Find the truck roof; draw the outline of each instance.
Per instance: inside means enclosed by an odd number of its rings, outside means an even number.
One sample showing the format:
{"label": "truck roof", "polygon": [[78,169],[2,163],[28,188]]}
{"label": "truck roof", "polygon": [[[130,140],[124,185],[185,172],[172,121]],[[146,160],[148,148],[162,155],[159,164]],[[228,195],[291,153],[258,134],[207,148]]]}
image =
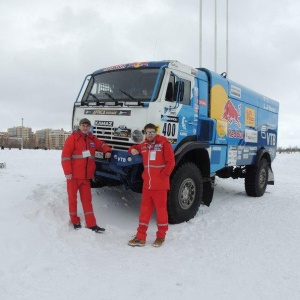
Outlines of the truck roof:
{"label": "truck roof", "polygon": [[100,69],[94,72],[93,75],[95,75],[104,72],[116,70],[127,69],[138,68],[142,67],[155,68],[159,68],[164,65],[168,65],[170,62],[174,62],[171,60],[165,60],[161,61],[155,61],[141,62],[137,62],[122,64],[112,66]]}

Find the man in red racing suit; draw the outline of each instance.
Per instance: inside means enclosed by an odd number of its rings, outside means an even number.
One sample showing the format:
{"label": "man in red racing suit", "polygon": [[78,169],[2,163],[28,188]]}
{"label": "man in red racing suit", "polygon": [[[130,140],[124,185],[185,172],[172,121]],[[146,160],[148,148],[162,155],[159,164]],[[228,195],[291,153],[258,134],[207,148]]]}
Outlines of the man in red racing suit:
{"label": "man in red racing suit", "polygon": [[139,223],[136,236],[128,242],[128,245],[133,246],[144,246],[146,242],[147,230],[150,219],[155,207],[157,218],[157,226],[156,239],[152,246],[157,247],[162,245],[165,239],[166,233],[168,229],[167,195],[167,193],[170,187],[169,178],[172,171],[175,165],[174,153],[171,145],[165,137],[157,134],[157,127],[153,124],[149,123],[144,127],[145,141],[138,145],[131,146],[128,151],[134,155],[141,154],[143,159],[144,170],[142,175],[143,179],[143,185],[142,198],[140,210]]}
{"label": "man in red racing suit", "polygon": [[78,217],[77,210],[77,192],[79,191],[85,217],[86,226],[90,229],[98,233],[105,231],[105,229],[98,226],[94,215],[92,203],[92,198],[90,180],[94,177],[94,173],[96,168],[95,159],[95,151],[97,150],[105,153],[105,158],[111,158],[111,148],[89,132],[91,124],[88,119],[85,118],[80,121],[78,130],[74,131],[66,140],[62,151],[62,165],[65,176],[67,180],[67,187],[70,218],[75,230],[81,228],[80,218]]}

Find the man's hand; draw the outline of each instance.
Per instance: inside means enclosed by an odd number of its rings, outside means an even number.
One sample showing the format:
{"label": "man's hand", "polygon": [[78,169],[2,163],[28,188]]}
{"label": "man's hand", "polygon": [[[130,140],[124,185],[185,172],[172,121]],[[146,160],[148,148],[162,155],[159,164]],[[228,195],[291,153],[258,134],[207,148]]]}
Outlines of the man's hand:
{"label": "man's hand", "polygon": [[111,158],[111,152],[107,152],[106,154],[105,152],[105,158],[108,158],[106,159]]}
{"label": "man's hand", "polygon": [[71,180],[72,178],[72,174],[68,174],[66,176],[65,174],[65,178],[68,180]]}
{"label": "man's hand", "polygon": [[135,149],[132,149],[131,152],[132,155],[136,155],[140,153]]}

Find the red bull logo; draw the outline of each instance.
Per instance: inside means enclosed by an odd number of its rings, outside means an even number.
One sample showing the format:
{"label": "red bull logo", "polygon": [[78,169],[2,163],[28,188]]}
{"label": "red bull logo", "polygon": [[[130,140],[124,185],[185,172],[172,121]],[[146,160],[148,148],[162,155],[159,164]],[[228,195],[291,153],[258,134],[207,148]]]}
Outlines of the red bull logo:
{"label": "red bull logo", "polygon": [[148,66],[148,62],[134,62],[136,63],[129,64],[128,67],[139,68],[144,66]]}
{"label": "red bull logo", "polygon": [[223,116],[222,114],[222,119],[225,119],[230,125],[234,121],[238,127],[241,127],[241,124],[239,120],[240,114],[241,105],[238,105],[238,111],[235,107],[232,102],[228,99],[224,107]]}

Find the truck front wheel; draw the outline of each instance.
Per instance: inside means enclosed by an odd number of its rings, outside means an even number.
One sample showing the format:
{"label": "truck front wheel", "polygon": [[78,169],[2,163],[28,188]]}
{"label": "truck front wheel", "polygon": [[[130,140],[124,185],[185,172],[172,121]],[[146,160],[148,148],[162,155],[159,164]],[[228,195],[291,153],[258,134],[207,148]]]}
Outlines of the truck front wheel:
{"label": "truck front wheel", "polygon": [[203,185],[202,176],[200,171],[197,166],[193,163],[185,163],[175,170],[172,176],[170,190],[168,194],[168,208],[169,224],[176,224],[181,223],[191,219],[195,216],[199,208],[202,199],[203,189]]}
{"label": "truck front wheel", "polygon": [[268,181],[268,163],[266,159],[262,158],[260,161],[258,166],[247,166],[246,172],[245,183],[245,189],[248,196],[257,197],[261,197],[265,192]]}

